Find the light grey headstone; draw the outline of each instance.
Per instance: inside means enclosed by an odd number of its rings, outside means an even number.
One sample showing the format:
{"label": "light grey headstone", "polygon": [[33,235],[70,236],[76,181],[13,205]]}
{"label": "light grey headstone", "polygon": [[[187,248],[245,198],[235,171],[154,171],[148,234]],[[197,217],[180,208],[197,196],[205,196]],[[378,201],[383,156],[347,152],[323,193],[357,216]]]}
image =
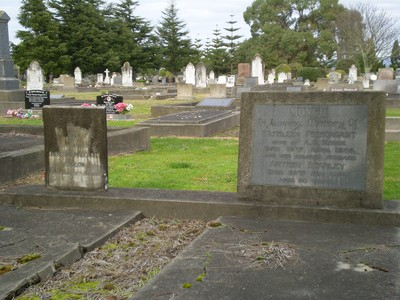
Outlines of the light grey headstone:
{"label": "light grey headstone", "polygon": [[130,62],[125,62],[121,69],[122,77],[122,86],[128,87],[133,86],[132,75],[132,68],[129,63]]}
{"label": "light grey headstone", "polygon": [[204,63],[201,62],[197,64],[195,69],[196,77],[196,87],[201,87],[199,88],[206,87],[207,85],[206,77],[207,79],[206,72],[206,67]]}
{"label": "light grey headstone", "polygon": [[195,66],[191,63],[189,62],[186,67],[185,70],[185,82],[186,84],[190,84],[195,85],[196,83],[196,73]]}
{"label": "light grey headstone", "polygon": [[281,73],[278,73],[278,83],[282,83],[287,80],[287,74],[283,72],[279,72]]}
{"label": "light grey headstone", "polygon": [[80,85],[82,82],[82,73],[80,68],[78,67],[76,67],[74,71],[75,84],[78,85]]}
{"label": "light grey headstone", "polygon": [[350,77],[353,81],[353,84],[355,80],[356,82],[358,78],[357,70],[357,67],[354,65],[352,65],[349,69],[349,79]]}
{"label": "light grey headstone", "polygon": [[234,99],[230,98],[204,98],[203,100],[199,102],[196,106],[199,107],[213,107],[218,108],[216,107],[228,108],[232,106],[234,102]]}
{"label": "light grey headstone", "polygon": [[98,73],[97,76],[96,84],[101,84],[99,85],[103,84],[103,73]]}
{"label": "light grey headstone", "polygon": [[264,80],[264,64],[262,59],[260,55],[258,54],[256,54],[253,59],[252,61],[251,68],[251,77],[257,77],[258,79],[258,83],[259,85],[263,85],[265,83]]}
{"label": "light grey headstone", "polygon": [[27,85],[26,90],[43,90],[44,82],[44,77],[42,69],[37,61],[32,61],[29,66],[26,72],[27,74]]}

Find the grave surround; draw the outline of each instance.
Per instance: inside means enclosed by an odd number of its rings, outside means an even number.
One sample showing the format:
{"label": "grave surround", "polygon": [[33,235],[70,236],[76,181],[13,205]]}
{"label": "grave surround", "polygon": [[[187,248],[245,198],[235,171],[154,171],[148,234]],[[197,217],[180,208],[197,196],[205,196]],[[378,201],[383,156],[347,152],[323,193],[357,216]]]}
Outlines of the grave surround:
{"label": "grave surround", "polygon": [[241,112],[238,183],[238,198],[245,200],[256,200],[273,204],[377,208],[382,208],[384,140],[385,134],[385,94],[380,92],[293,92],[289,93],[277,92],[251,92],[242,94],[243,99]]}

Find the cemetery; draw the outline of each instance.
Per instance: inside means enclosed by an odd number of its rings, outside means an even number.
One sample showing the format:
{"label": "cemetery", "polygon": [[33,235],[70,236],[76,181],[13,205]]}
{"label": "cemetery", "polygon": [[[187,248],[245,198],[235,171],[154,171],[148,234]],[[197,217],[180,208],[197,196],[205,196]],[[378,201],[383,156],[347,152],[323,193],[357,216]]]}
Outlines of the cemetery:
{"label": "cemetery", "polygon": [[[393,68],[381,68],[378,73],[362,77],[353,64],[345,77],[333,69],[326,77],[313,80],[267,69],[261,55],[255,55],[250,63],[238,63],[236,74],[215,75],[204,63],[189,63],[173,81],[161,76],[139,83],[129,62],[125,62],[119,70],[109,70],[88,76],[76,66],[73,76],[66,74],[47,82],[38,61],[32,61],[26,72],[26,84],[22,85],[14,75],[14,66],[8,49],[7,14],[0,12],[0,36],[7,39],[0,47],[0,167],[0,299],[13,299],[30,287],[60,275],[76,262],[92,268],[105,267],[121,274],[135,268],[130,261],[147,251],[132,250],[125,258],[110,263],[96,255],[107,250],[130,251],[139,243],[152,244],[156,232],[161,244],[178,244],[179,252],[176,257],[163,252],[157,258],[171,256],[166,266],[143,270],[141,287],[123,295],[121,299],[249,299],[285,298],[290,299],[348,299],[352,298],[393,299],[400,294],[398,282],[400,271],[399,259],[400,196],[398,171],[390,168],[398,159],[388,158],[390,146],[398,147],[400,140],[400,84]],[[202,182],[204,189],[176,187],[172,180],[176,172],[183,180]],[[135,233],[136,241],[119,236],[128,228],[137,228],[147,222],[150,227]],[[183,236],[168,237],[167,229],[182,226]],[[390,176],[393,182],[390,200],[385,193],[385,179]],[[131,177],[143,179],[144,184],[118,186],[115,182],[135,181]],[[14,259],[26,254],[38,255],[26,264]],[[164,186],[146,186],[147,179],[163,181]],[[102,283],[101,288],[112,295],[115,286]],[[27,175],[40,177],[41,183],[31,183]],[[167,165],[167,179],[162,178],[161,169]],[[194,148],[198,148],[193,156],[184,156]],[[212,176],[218,168],[223,175]],[[150,263],[148,258],[139,269]],[[222,190],[224,182],[231,187]]]}

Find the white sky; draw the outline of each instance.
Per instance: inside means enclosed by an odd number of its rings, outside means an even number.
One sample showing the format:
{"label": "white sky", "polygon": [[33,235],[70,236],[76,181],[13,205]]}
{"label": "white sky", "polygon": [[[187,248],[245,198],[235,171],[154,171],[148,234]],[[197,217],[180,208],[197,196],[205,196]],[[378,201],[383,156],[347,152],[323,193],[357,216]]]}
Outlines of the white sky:
{"label": "white sky", "polygon": [[[242,35],[246,38],[250,37],[250,29],[243,19],[243,13],[253,2],[253,0],[174,0],[178,9],[178,18],[186,23],[186,27],[192,40],[199,38],[205,42],[207,38],[213,38],[212,34],[217,25],[222,34],[227,34],[223,27],[230,27],[226,22],[231,20],[230,15],[234,15],[233,20],[238,22],[233,26],[242,29],[234,34]],[[169,0],[139,0],[139,6],[137,7],[136,14],[151,22],[153,26],[158,25],[161,18],[161,12],[165,10],[168,6],[170,2]],[[23,29],[19,24],[17,19],[21,5],[21,0],[1,0],[0,9],[6,12],[12,20],[8,23],[10,42],[19,43],[15,37],[16,31]],[[399,0],[382,0],[377,3],[372,3],[375,7],[383,9],[391,16],[400,18],[400,9]],[[346,6],[353,5],[360,2],[369,3],[371,0],[340,0],[338,1]],[[119,2],[117,1],[107,0],[107,2]]]}

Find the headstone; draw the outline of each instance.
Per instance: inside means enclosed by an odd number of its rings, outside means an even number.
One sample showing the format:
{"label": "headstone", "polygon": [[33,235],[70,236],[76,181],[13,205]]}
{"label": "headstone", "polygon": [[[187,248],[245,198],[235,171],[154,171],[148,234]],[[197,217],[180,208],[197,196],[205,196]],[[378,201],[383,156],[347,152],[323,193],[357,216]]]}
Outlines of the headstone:
{"label": "headstone", "polygon": [[64,88],[74,88],[75,86],[75,78],[71,77],[65,77],[64,80]]}
{"label": "headstone", "polygon": [[193,84],[179,83],[177,85],[177,99],[193,99]]}
{"label": "headstone", "polygon": [[43,111],[44,134],[45,150],[45,167],[46,171],[45,175],[46,187],[63,190],[98,191],[104,191],[108,189],[108,168],[107,145],[107,131],[105,109],[96,107],[80,107],[44,106]]}
{"label": "headstone", "polygon": [[235,86],[235,82],[236,78],[235,75],[230,75],[232,76],[228,76],[227,79],[226,87],[231,87]]}
{"label": "headstone", "polygon": [[76,67],[74,71],[75,86],[76,85],[80,85],[82,82],[82,73],[80,68],[78,67]]}
{"label": "headstone", "polygon": [[287,74],[283,72],[279,72],[281,73],[278,73],[278,83],[282,83],[287,80]]}
{"label": "headstone", "polygon": [[397,80],[382,80],[378,79],[373,82],[373,90],[376,91],[383,91],[388,94],[396,94],[398,90],[398,85]]}
{"label": "headstone", "polygon": [[10,19],[8,15],[3,11],[0,10],[0,90],[15,90],[19,89],[19,80],[14,77],[14,64],[10,56],[8,27],[8,23]]}
{"label": "headstone", "polygon": [[133,86],[132,77],[132,68],[129,63],[130,62],[125,62],[121,69],[122,77],[122,86],[127,87]]}
{"label": "headstone", "polygon": [[393,80],[394,78],[394,72],[393,68],[379,68],[378,71],[378,79],[381,80]]}
{"label": "headstone", "polygon": [[236,82],[237,85],[243,85],[245,78],[251,77],[251,65],[248,63],[239,63],[238,66],[238,72]]}
{"label": "headstone", "polygon": [[196,87],[198,87],[202,88],[207,86],[206,81],[206,67],[204,63],[201,62],[196,65],[195,74],[196,72]]}
{"label": "headstone", "polygon": [[97,106],[104,106],[107,114],[113,114],[117,113],[117,109],[116,111],[115,106],[118,102],[119,103],[123,102],[123,97],[115,94],[104,94],[96,97],[96,102]]}
{"label": "headstone", "polygon": [[364,89],[368,89],[370,86],[370,84],[369,79],[363,79],[363,87]]}
{"label": "headstone", "polygon": [[357,67],[354,65],[352,65],[349,69],[349,80],[350,78],[353,82],[353,84],[355,80],[356,82],[358,78],[357,70]]}
{"label": "headstone", "polygon": [[96,85],[102,85],[103,83],[103,73],[97,73],[97,76]]}
{"label": "headstone", "polygon": [[227,76],[225,75],[222,75],[218,76],[218,78],[217,83],[220,84],[226,84],[227,82]]}
{"label": "headstone", "polygon": [[27,85],[26,90],[43,90],[44,82],[44,78],[42,70],[38,62],[36,61],[32,61],[29,66],[26,72],[27,74]]}
{"label": "headstone", "polygon": [[25,109],[39,109],[43,107],[45,105],[50,105],[50,93],[49,91],[37,90],[26,90],[25,93]]}
{"label": "headstone", "polygon": [[275,75],[271,73],[268,74],[268,79],[267,80],[269,84],[273,84],[275,81]]}
{"label": "headstone", "polygon": [[215,74],[213,70],[211,70],[209,74],[209,83],[215,83]]}
{"label": "headstone", "polygon": [[244,86],[247,87],[253,87],[258,85],[258,78],[256,77],[246,77],[244,80]]}
{"label": "headstone", "polygon": [[110,81],[110,83],[113,87],[115,84],[115,77],[118,75],[114,72],[113,71]]}
{"label": "headstone", "polygon": [[306,79],[304,83],[304,86],[311,86],[310,80],[308,79]]}
{"label": "headstone", "polygon": [[331,83],[335,83],[335,84],[339,83],[340,77],[341,79],[341,74],[337,72],[332,72],[328,74],[329,82]]}
{"label": "headstone", "polygon": [[215,98],[225,98],[227,94],[227,88],[225,84],[211,84],[209,85],[210,91],[210,97]]}
{"label": "headstone", "polygon": [[263,85],[265,83],[264,80],[264,64],[262,59],[260,55],[258,54],[256,54],[253,59],[252,61],[251,68],[251,77],[258,77],[258,83],[259,85]]}
{"label": "headstone", "polygon": [[318,90],[328,90],[330,89],[330,85],[329,80],[328,78],[317,78],[316,86]]}
{"label": "headstone", "polygon": [[111,83],[111,81],[109,75],[110,71],[107,69],[104,71],[106,75],[104,79],[104,84],[108,84],[107,85]]}
{"label": "headstone", "polygon": [[190,84],[195,85],[196,83],[196,75],[195,68],[193,64],[189,62],[186,67],[185,70],[185,82],[186,84]]}
{"label": "headstone", "polygon": [[303,205],[382,208],[383,174],[383,166],[385,135],[385,94],[366,92],[339,93],[323,92],[297,93],[291,96],[280,93],[256,93],[250,92],[242,96],[239,155],[238,196],[244,200],[259,201],[284,205]]}

